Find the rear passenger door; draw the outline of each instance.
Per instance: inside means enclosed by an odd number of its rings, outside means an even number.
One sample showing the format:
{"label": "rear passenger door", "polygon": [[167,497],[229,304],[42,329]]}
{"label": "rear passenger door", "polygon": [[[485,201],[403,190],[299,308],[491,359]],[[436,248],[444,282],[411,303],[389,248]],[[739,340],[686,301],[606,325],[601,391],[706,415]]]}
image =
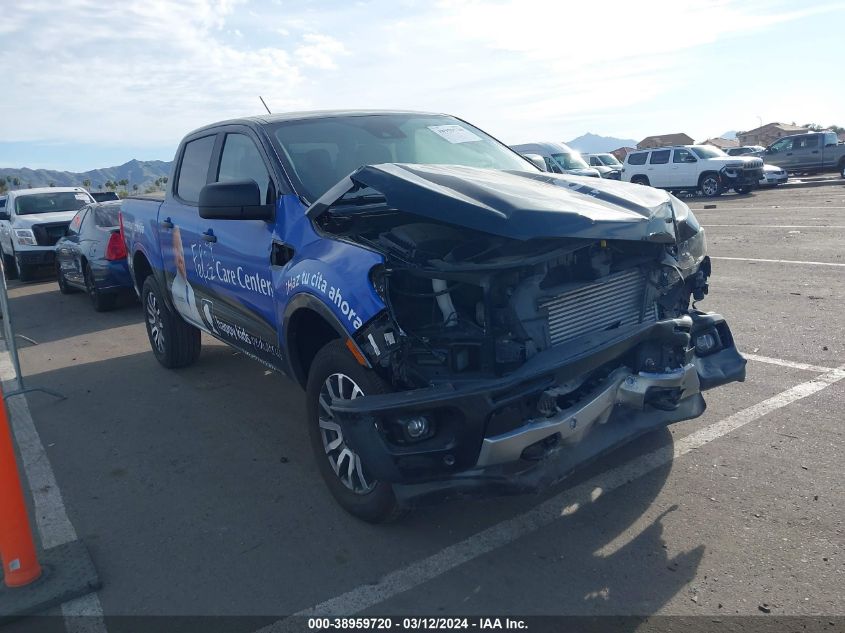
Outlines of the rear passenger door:
{"label": "rear passenger door", "polygon": [[669,159],[671,150],[666,149],[664,150],[652,150],[649,162],[647,173],[651,186],[658,187],[673,187],[672,180],[670,174],[671,170],[669,164]]}
{"label": "rear passenger door", "polygon": [[165,281],[175,309],[189,323],[210,331],[210,325],[201,316],[200,306],[207,274],[198,257],[204,244],[200,236],[202,230],[198,213],[199,192],[210,180],[212,159],[218,138],[217,131],[206,131],[187,138],[180,150],[171,196],[166,198],[159,211],[159,240],[163,261]]}
{"label": "rear passenger door", "polygon": [[794,137],[792,150],[793,154],[793,164],[795,170],[807,169],[811,170],[820,168],[822,157],[821,146],[822,134],[808,134],[800,136]]}

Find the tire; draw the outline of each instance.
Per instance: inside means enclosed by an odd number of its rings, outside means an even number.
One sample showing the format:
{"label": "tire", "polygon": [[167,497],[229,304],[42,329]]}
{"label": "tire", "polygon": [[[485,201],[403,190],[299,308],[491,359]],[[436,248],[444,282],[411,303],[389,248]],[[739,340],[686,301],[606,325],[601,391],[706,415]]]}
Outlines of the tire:
{"label": "tire", "polygon": [[33,276],[33,268],[31,265],[23,264],[19,255],[15,255],[15,267],[18,280],[22,282],[28,282],[32,280]]}
{"label": "tire", "polygon": [[749,193],[753,190],[751,186],[742,186],[740,187],[735,187],[734,189],[737,194],[739,194],[744,195]]}
{"label": "tire", "polygon": [[57,264],[56,268],[57,280],[59,289],[61,293],[66,295],[71,294],[78,292],[77,289],[68,284],[61,270],[61,267]]}
{"label": "tire", "polygon": [[632,177],[630,182],[633,184],[637,184],[645,186],[649,186],[649,180],[646,176],[640,175]]}
{"label": "tire", "polygon": [[699,188],[702,194],[707,197],[716,197],[722,194],[722,189],[720,180],[717,174],[713,173],[704,173],[699,180]]}
{"label": "tire", "polygon": [[844,180],[845,178],[845,161],[841,162],[839,168],[840,175]]}
{"label": "tire", "polygon": [[89,265],[86,263],[84,269],[84,277],[87,294],[96,312],[103,312],[111,310],[115,307],[117,297],[113,294],[102,293],[97,288],[94,280],[93,273]]}
{"label": "tire", "polygon": [[148,275],[143,283],[142,298],[146,327],[152,350],[156,358],[164,367],[172,369],[189,366],[198,359],[201,349],[201,333],[199,329],[187,323],[177,314],[170,309],[164,299],[164,295],[153,275]]}
{"label": "tire", "polygon": [[15,279],[17,276],[17,270],[16,263],[14,255],[7,255],[0,247],[0,254],[3,258],[3,264],[6,278],[9,280]]}
{"label": "tire", "polygon": [[[339,339],[326,344],[316,355],[310,369],[306,389],[306,407],[309,435],[319,471],[332,495],[342,508],[357,518],[372,523],[382,523],[395,520],[403,513],[389,483],[369,479],[360,458],[345,444],[340,427],[332,421],[330,412],[320,405],[321,400],[326,403],[332,399],[332,391],[345,399],[361,395],[386,393],[390,388],[374,372],[361,366]],[[344,464],[352,464],[353,472],[350,476]]]}

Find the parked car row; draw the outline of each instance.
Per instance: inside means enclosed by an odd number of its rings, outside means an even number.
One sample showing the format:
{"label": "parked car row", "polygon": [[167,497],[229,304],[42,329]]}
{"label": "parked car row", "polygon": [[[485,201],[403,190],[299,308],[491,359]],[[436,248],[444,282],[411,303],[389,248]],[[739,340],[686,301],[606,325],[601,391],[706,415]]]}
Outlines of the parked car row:
{"label": "parked car row", "polygon": [[22,281],[29,281],[38,267],[55,265],[55,244],[64,236],[68,226],[78,210],[95,201],[82,187],[50,187],[8,191],[4,196],[0,196],[0,252],[7,275],[16,276]]}
{"label": "parked car row", "polygon": [[603,177],[599,170],[588,165],[578,152],[573,150],[563,143],[549,142],[537,142],[510,146],[511,149],[526,157],[542,169],[551,173],[566,174],[593,177]]}
{"label": "parked car row", "polygon": [[[724,317],[695,308],[708,292],[711,270],[704,233],[687,204],[665,191],[605,179],[557,172],[590,168],[563,145],[543,144],[540,168],[469,123],[446,115],[406,112],[319,112],[255,117],[209,125],[187,135],[179,145],[164,199],[147,196],[97,204],[82,190],[54,248],[61,292],[85,289],[97,309],[108,308],[114,290],[130,284],[141,298],[152,355],[166,368],[184,367],[199,361],[203,332],[298,382],[305,391],[307,424],[314,458],[329,491],[345,510],[366,521],[388,521],[408,507],[454,495],[520,494],[557,483],[579,466],[649,430],[699,416],[705,410],[703,391],[745,378],[745,367]],[[688,149],[699,164],[718,165]]]}

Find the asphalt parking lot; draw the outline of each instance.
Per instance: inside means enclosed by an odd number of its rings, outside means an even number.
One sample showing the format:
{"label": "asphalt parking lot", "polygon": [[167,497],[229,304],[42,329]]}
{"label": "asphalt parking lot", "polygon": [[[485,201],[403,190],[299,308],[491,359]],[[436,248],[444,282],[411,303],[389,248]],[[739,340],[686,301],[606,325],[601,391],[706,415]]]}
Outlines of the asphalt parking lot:
{"label": "asphalt parking lot", "polygon": [[845,186],[834,180],[829,186],[758,191],[751,195],[687,200],[706,229],[714,268],[709,295],[699,306],[726,315],[741,351],[750,355],[747,381],[707,393],[708,409],[702,417],[648,435],[604,458],[545,495],[443,505],[414,512],[397,524],[375,527],[350,518],[333,501],[319,477],[308,443],[300,388],[213,340],[205,340],[200,363],[180,371],[163,370],[150,352],[139,305],[130,303],[111,313],[94,313],[84,295],[60,295],[54,279],[25,285],[10,281],[11,307],[17,332],[38,344],[19,341],[22,366],[28,382],[64,393],[66,401],[31,393],[26,401],[59,489],[35,491],[40,536],[47,546],[67,533],[61,514],[88,547],[104,584],[98,594],[65,607],[64,614],[104,612],[108,630],[121,630],[110,615],[267,615],[266,624],[291,613],[472,615],[545,614],[608,615],[845,615],[845,497],[842,460],[845,363]]}

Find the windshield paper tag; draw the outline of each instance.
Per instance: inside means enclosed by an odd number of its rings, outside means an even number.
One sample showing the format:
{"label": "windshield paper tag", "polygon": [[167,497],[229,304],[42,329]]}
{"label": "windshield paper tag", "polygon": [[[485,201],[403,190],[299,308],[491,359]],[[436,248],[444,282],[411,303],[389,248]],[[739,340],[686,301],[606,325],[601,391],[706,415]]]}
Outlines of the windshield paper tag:
{"label": "windshield paper tag", "polygon": [[87,195],[81,193],[78,193],[74,194],[75,199],[84,202],[89,202],[89,199]]}
{"label": "windshield paper tag", "polygon": [[468,142],[483,140],[472,132],[458,125],[434,125],[427,128],[437,134],[449,142],[454,144]]}

